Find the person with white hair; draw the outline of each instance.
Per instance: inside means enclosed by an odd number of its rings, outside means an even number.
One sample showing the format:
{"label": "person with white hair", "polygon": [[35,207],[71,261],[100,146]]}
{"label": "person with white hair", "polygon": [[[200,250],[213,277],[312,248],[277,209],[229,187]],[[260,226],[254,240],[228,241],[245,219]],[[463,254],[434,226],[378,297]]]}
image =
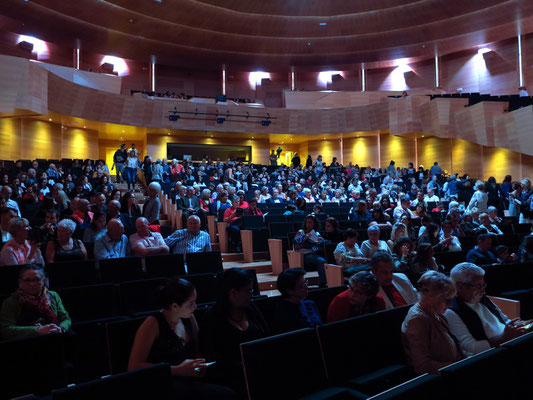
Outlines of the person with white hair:
{"label": "person with white hair", "polygon": [[477,181],[474,187],[475,191],[467,207],[467,212],[469,212],[472,208],[476,207],[481,214],[487,211],[488,196],[485,190],[485,184],[481,181]]}
{"label": "person with white hair", "polygon": [[211,251],[211,242],[209,234],[206,232],[201,230],[201,223],[200,218],[196,215],[192,215],[187,218],[187,223],[185,229],[175,231],[170,236],[165,239],[165,243],[174,254],[184,254]]}
{"label": "person with white hair", "polygon": [[162,236],[159,232],[151,232],[149,222],[145,217],[139,217],[135,223],[137,232],[129,237],[130,244],[133,254],[143,256],[158,254],[169,254],[169,247],[166,245]]}
{"label": "person with white hair", "polygon": [[4,185],[0,190],[0,196],[5,199],[6,203],[6,207],[9,208],[16,210],[18,217],[21,217],[21,214],[20,209],[18,204],[15,200],[11,199],[12,193],[13,192],[11,187],[7,185]]}
{"label": "person with white hair", "polygon": [[28,240],[30,228],[29,227],[29,221],[24,218],[13,217],[9,223],[9,232],[11,235],[12,239],[5,243],[0,252],[0,266],[7,265],[37,264],[44,265],[44,261],[40,249],[41,243]]}
{"label": "person with white hair", "polygon": [[161,185],[157,182],[151,182],[148,186],[148,197],[143,207],[143,216],[148,220],[150,224],[159,224],[159,215],[161,207],[161,202],[159,198],[159,194],[161,190]]}
{"label": "person with white hair", "polygon": [[73,239],[72,236],[76,229],[76,223],[69,219],[64,219],[57,223],[57,239],[49,241],[46,247],[46,259],[47,263],[66,261],[86,260],[88,256],[84,245],[81,240]]}
{"label": "person with white hair", "polygon": [[500,345],[502,343],[526,333],[523,326],[529,323],[516,319],[510,320],[485,294],[486,285],[484,276],[486,271],[472,263],[465,262],[457,265],[451,270],[450,277],[455,282],[457,290],[456,297],[452,300],[450,308],[444,314],[449,323],[450,329],[459,342],[461,350],[465,356],[470,356]]}

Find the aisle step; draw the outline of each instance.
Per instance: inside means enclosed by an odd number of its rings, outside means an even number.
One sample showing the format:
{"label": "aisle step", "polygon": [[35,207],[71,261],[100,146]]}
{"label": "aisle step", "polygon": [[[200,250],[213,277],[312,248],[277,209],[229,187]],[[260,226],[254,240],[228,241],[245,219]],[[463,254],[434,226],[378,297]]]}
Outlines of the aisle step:
{"label": "aisle step", "polygon": [[271,261],[267,260],[262,260],[260,261],[256,261],[247,263],[243,261],[228,261],[223,263],[224,270],[237,267],[235,268],[248,269],[255,269],[257,274],[262,273],[272,273],[272,265]]}
{"label": "aisle step", "polygon": [[[277,276],[271,273],[262,273],[257,275],[257,277],[260,291],[271,291],[277,289]],[[309,281],[308,285],[319,285],[318,272],[314,271],[306,272],[305,278]]]}

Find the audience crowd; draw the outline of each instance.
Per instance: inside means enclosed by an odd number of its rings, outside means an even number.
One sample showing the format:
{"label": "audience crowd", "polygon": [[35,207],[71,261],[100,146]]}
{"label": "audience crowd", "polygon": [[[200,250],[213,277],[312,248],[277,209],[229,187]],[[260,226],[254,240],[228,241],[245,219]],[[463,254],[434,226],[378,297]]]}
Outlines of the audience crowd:
{"label": "audience crowd", "polygon": [[[253,291],[251,276],[238,268],[226,270],[220,280],[217,301],[197,323],[193,314],[196,308],[196,288],[186,280],[174,278],[159,289],[162,310],[147,318],[137,332],[129,361],[129,370],[160,362],[168,362],[175,379],[175,390],[188,398],[238,398],[246,395],[239,344],[276,333],[280,333],[412,304],[401,330],[407,360],[416,373],[436,373],[444,366],[523,334],[529,321],[510,320],[485,294],[484,265],[533,260],[533,236],[527,234],[516,254],[504,246],[492,247],[504,233],[505,218],[514,218],[515,222],[531,223],[533,190],[528,177],[517,183],[508,174],[500,185],[492,176],[485,182],[446,173],[436,162],[431,168],[397,167],[393,160],[386,169],[339,164],[335,157],[328,165],[319,155],[315,161],[309,156],[303,165],[296,154],[290,166],[261,166],[230,160],[224,162],[206,159],[198,163],[145,157],[142,163],[134,144],[128,151],[124,144],[114,155],[111,172],[103,160],[76,160],[66,163],[17,162],[0,167],[0,266],[25,265],[19,272],[18,289],[3,302],[0,314],[0,334],[2,339],[69,331],[72,322],[57,293],[48,290],[43,265],[63,261],[75,261],[173,253],[182,255],[212,250],[207,227],[207,214],[225,222],[232,251],[241,252],[240,233],[243,215],[266,215],[274,203],[287,215],[302,215],[303,223],[290,246],[303,254],[303,269],[287,269],[278,276],[277,286],[282,296],[274,311],[272,327],[252,301]],[[320,286],[326,287],[324,244],[334,244],[333,256],[348,280],[347,290],[334,297],[324,322],[315,303],[307,299],[309,282],[305,271],[317,271]],[[185,227],[163,238],[160,223],[162,190],[171,196],[182,213]],[[447,277],[435,254],[462,251],[461,238],[475,237],[476,244]],[[327,216],[327,203],[337,203],[348,211],[342,221],[354,221],[360,229],[340,229],[339,219]],[[117,182],[127,182],[128,191],[115,187],[109,174],[115,169]],[[136,194],[140,187],[146,187],[146,196],[140,205]],[[362,233],[367,235],[359,246],[358,239]]]}

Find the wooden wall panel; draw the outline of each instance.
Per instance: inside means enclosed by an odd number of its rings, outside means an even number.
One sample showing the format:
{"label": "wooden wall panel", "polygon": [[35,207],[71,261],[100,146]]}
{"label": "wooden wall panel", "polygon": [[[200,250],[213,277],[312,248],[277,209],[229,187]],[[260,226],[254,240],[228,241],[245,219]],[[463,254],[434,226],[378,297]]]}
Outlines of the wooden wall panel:
{"label": "wooden wall panel", "polygon": [[379,157],[378,150],[378,135],[373,136],[367,136],[356,138],[346,138],[343,142],[343,156],[344,165],[348,165],[351,161],[354,165],[357,164],[361,167],[372,166],[377,166]]}
{"label": "wooden wall panel", "polygon": [[21,153],[20,157],[24,159],[44,158],[53,159],[59,159],[63,157],[62,150],[62,142],[63,130],[61,125],[47,122],[29,119],[23,119],[21,127]]}
{"label": "wooden wall panel", "polygon": [[338,139],[329,139],[325,140],[314,140],[308,142],[308,154],[311,154],[313,161],[316,160],[318,155],[322,155],[323,160],[328,166],[331,162],[333,157],[337,157],[338,160],[340,160],[340,143]]}
{"label": "wooden wall panel", "polygon": [[521,176],[521,157],[520,153],[514,152],[506,149],[495,147],[483,147],[483,167],[484,165],[483,179],[487,179],[492,176],[495,177],[498,182],[500,182],[504,179],[505,175],[509,174],[516,178]]}
{"label": "wooden wall panel", "polygon": [[16,160],[20,158],[21,138],[21,118],[0,118],[0,159],[9,160]]}
{"label": "wooden wall panel", "polygon": [[420,115],[419,107],[430,102],[430,98],[427,96],[407,96],[409,97],[392,99],[388,100],[389,110],[389,125],[390,133],[393,135],[416,132],[422,131],[422,127]]}
{"label": "wooden wall panel", "polygon": [[98,159],[99,157],[98,132],[94,130],[81,129],[75,128],[69,128],[64,131],[62,137],[62,148],[61,153],[63,158]]}
{"label": "wooden wall panel", "polygon": [[444,139],[433,137],[426,137],[417,139],[418,166],[422,165],[427,169],[432,168],[430,167],[437,161],[443,170],[452,171],[452,139]]}
{"label": "wooden wall panel", "polygon": [[473,177],[479,177],[483,176],[483,146],[460,139],[453,139],[452,150],[452,166],[451,170],[455,173],[462,175],[466,173]]}
{"label": "wooden wall panel", "polygon": [[397,167],[407,167],[409,162],[415,162],[415,139],[383,134],[380,137],[381,163],[381,167],[387,167],[392,159]]}

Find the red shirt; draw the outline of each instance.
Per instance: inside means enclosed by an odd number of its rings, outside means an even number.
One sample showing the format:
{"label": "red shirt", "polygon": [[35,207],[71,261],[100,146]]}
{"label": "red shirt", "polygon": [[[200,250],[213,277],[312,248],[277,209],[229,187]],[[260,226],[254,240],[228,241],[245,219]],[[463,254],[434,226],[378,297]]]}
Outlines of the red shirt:
{"label": "red shirt", "polygon": [[[224,220],[225,220],[231,216],[234,212],[236,209],[237,208],[230,207],[224,211]],[[230,220],[232,221],[236,219],[240,217],[235,216],[235,217]]]}
{"label": "red shirt", "polygon": [[[408,304],[406,302],[396,288],[392,283],[391,285],[387,286],[382,286],[382,288],[391,302],[394,304],[394,307],[398,307],[403,306]],[[377,297],[382,297],[378,293]]]}
{"label": "red shirt", "polygon": [[367,304],[360,309],[360,313],[353,312],[354,306],[350,302],[350,288],[336,296],[330,304],[327,314],[327,321],[328,323],[346,319],[355,316],[384,310],[387,308],[382,297],[377,294],[375,307],[371,307]]}

